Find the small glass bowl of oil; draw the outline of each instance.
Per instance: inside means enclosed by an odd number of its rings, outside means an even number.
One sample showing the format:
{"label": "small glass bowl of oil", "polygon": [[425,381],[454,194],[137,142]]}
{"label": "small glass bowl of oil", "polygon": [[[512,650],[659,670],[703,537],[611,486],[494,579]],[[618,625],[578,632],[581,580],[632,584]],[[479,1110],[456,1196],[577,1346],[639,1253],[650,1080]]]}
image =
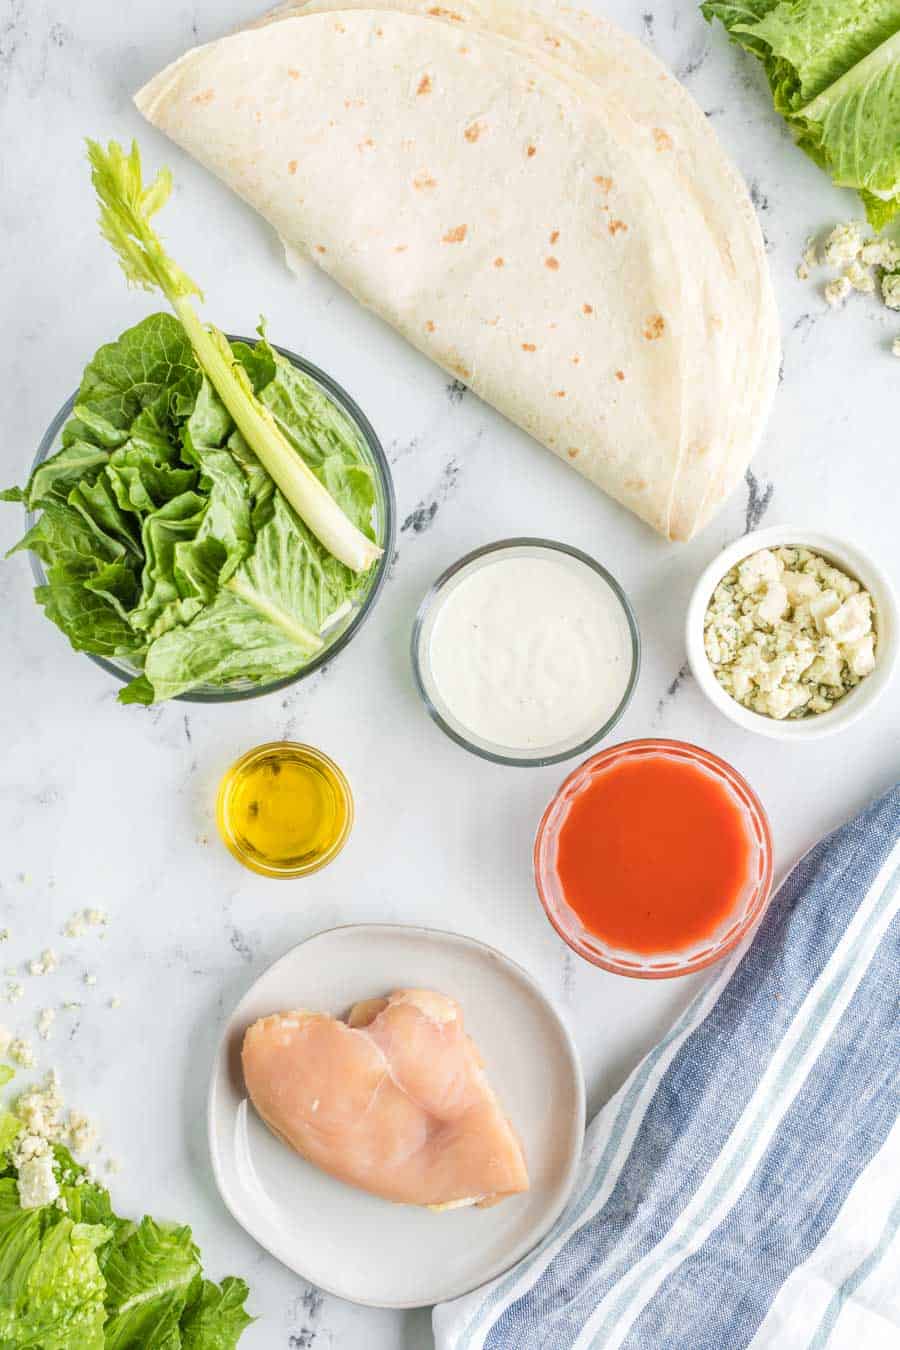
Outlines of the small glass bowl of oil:
{"label": "small glass bowl of oil", "polygon": [[224,842],[236,859],[261,875],[280,878],[298,878],[316,871],[334,859],[346,841],[354,819],[353,800],[349,784],[339,767],[324,752],[296,742],[271,742],[252,749],[235,762],[222,778],[217,799],[217,825]]}

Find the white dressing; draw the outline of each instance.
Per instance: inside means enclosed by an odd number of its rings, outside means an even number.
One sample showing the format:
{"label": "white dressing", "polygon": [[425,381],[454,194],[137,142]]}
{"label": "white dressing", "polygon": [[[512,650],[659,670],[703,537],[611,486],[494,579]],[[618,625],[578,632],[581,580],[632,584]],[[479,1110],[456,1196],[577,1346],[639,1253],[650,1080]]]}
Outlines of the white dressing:
{"label": "white dressing", "polygon": [[428,640],[428,664],[438,703],[466,735],[516,753],[575,747],[598,732],[621,704],[629,683],[633,662],[632,639],[625,608],[604,577],[578,558],[557,550],[516,548],[477,560],[452,580],[438,598]]}

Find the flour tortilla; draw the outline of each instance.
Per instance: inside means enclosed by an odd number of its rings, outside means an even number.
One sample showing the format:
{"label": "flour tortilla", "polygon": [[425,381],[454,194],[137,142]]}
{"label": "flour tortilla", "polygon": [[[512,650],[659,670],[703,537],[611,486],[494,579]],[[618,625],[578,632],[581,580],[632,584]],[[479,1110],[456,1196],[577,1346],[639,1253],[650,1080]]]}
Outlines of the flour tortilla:
{"label": "flour tortilla", "polygon": [[[749,331],[771,300],[755,222],[732,173],[722,204],[687,186],[707,150],[678,106],[661,128],[651,100],[626,117],[612,84],[622,63],[610,56],[608,71],[583,43],[575,66],[505,36],[522,12],[491,5],[491,32],[473,12],[462,35],[456,18],[384,9],[325,11],[320,3],[188,54],[140,93],[138,103],[147,116],[232,185],[273,223],[287,243],[310,256],[423,350],[661,532],[688,538],[718,487],[749,459],[748,429],[763,400]],[[752,266],[740,268],[742,246]]]}
{"label": "flour tortilla", "polygon": [[[687,91],[641,43],[602,18],[550,0],[534,0],[524,7],[513,0],[381,0],[287,0],[255,21],[258,26],[289,17],[346,9],[392,9],[519,40],[593,85],[593,94],[652,137],[658,152],[659,202],[690,198],[703,217],[712,251],[691,246],[687,264],[702,277],[702,261],[718,269],[718,278],[732,292],[724,306],[733,351],[718,354],[719,382],[697,368],[691,381],[697,418],[684,434],[667,531],[671,538],[687,538],[705,523],[742,477],[764,429],[777,383],[780,358],[779,320],[758,222],[746,186],[723,150],[707,117]],[[707,344],[716,345],[724,309],[707,274]],[[725,454],[716,454],[716,435],[710,430],[711,402],[732,415]],[[699,240],[704,229],[688,229],[680,222],[680,241]],[[660,227],[672,223],[672,211],[661,212]]]}

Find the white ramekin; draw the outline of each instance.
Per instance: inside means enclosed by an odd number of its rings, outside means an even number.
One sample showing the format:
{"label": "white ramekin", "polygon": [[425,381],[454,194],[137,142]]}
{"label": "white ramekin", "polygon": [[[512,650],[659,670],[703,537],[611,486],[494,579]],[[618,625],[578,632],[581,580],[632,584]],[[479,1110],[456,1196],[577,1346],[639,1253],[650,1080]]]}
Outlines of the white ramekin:
{"label": "white ramekin", "polygon": [[[886,572],[856,545],[829,534],[793,526],[772,526],[741,537],[722,551],[702,573],[694,589],[687,612],[686,631],[687,653],[692,673],[704,694],[725,716],[744,729],[781,741],[801,741],[819,739],[845,729],[873,706],[889,684],[895,670],[900,646],[900,614],[894,589]],[[732,567],[759,549],[781,547],[804,547],[823,556],[861,583],[874,599],[878,637],[875,669],[827,712],[796,720],[777,720],[743,707],[724,690],[716,679],[704,648],[704,617],[717,584]]]}

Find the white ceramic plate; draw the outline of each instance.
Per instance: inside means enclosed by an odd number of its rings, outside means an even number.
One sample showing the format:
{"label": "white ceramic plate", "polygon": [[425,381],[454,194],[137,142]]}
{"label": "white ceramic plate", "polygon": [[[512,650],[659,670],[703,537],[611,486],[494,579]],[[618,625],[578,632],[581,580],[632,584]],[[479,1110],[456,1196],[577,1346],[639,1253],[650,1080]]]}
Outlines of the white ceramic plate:
{"label": "white ceramic plate", "polygon": [[[266,1249],[307,1280],[336,1295],[363,1304],[396,1308],[424,1306],[459,1296],[504,1272],[539,1242],[562,1211],[573,1184],[584,1131],[585,1100],[582,1073],[573,1040],[556,1011],[527,973],[494,949],[462,936],[417,928],[365,924],[322,932],[290,951],[257,980],[230,1017],[214,1064],[208,1107],[209,1144],[216,1183],[231,1214]],[[410,986],[433,988],[460,1001],[468,1030],[482,1053],[492,1085],[523,1141],[531,1178],[531,1191],[485,1210],[471,1209],[442,1213],[391,1204],[336,1181],[309,1165],[268,1132],[245,1097],[239,1051],[246,1028],[259,1017],[299,1006],[343,1016],[355,1001]]]}

